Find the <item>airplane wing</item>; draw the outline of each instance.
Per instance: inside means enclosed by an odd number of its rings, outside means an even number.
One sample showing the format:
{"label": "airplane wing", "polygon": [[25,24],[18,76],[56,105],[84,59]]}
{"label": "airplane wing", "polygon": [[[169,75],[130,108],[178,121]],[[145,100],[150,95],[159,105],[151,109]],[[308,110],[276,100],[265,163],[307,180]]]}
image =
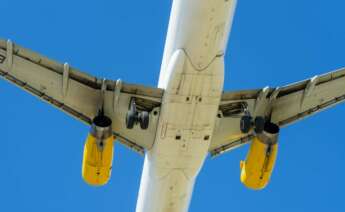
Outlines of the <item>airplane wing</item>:
{"label": "airplane wing", "polygon": [[279,88],[263,88],[263,89],[224,93],[222,97],[219,109],[218,119],[209,151],[212,156],[216,156],[236,148],[250,142],[253,137],[253,133],[249,133],[245,134],[240,131],[240,118],[248,111],[253,117],[260,116],[270,117],[271,122],[283,127],[310,116],[314,114],[344,101],[345,99],[345,68],[329,73]]}
{"label": "airplane wing", "polygon": [[[106,115],[112,118],[113,124],[113,133],[121,143],[134,150],[140,153],[144,153],[145,149],[150,149],[154,141],[163,91],[162,89],[147,87],[125,83],[119,80],[118,81],[106,80],[90,76],[71,67],[67,64],[60,64],[38,54],[14,44],[10,41],[0,40],[0,77],[12,83],[79,120],[89,125],[92,123],[92,119],[97,115],[101,103],[102,104]],[[132,129],[126,129],[125,118],[132,98],[134,98],[139,111],[144,110],[149,112],[150,124],[148,130],[143,130],[136,126]]]}

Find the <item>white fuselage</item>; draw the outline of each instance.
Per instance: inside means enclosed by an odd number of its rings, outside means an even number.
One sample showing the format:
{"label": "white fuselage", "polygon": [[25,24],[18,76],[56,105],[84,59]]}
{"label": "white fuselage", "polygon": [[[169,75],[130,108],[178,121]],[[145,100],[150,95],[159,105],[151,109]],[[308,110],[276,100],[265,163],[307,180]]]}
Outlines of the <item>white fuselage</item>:
{"label": "white fuselage", "polygon": [[207,155],[210,142],[212,137],[220,100],[223,88],[224,74],[224,56],[236,4],[236,0],[174,0],[171,15],[158,87],[165,89],[154,146],[146,153],[136,211],[137,212],[184,212],[188,211],[195,181]]}

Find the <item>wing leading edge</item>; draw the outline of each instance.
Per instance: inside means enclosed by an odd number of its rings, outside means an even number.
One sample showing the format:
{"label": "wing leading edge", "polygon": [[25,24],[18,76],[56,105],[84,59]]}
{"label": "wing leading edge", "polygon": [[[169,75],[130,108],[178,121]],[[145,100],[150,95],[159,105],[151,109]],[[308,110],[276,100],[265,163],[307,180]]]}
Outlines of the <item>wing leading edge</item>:
{"label": "wing leading edge", "polygon": [[247,110],[254,116],[264,116],[269,117],[272,122],[282,127],[289,125],[342,102],[345,100],[345,67],[344,68],[319,76],[282,87],[274,88],[267,88],[235,92],[228,92],[223,94],[219,109],[218,119],[211,145],[209,150],[212,156],[216,156],[229,151],[250,142],[254,135],[251,133],[243,134],[240,129],[240,119]]}
{"label": "wing leading edge", "polygon": [[[33,95],[50,104],[88,125],[92,124],[92,119],[96,116],[101,105],[103,105],[104,113],[113,119],[113,133],[121,143],[135,151],[143,154],[145,150],[152,148],[156,130],[163,91],[162,89],[148,87],[125,83],[119,80],[118,81],[106,80],[90,76],[71,67],[67,64],[61,64],[14,44],[10,41],[0,40],[0,77],[10,82],[27,91]],[[134,97],[138,110],[150,111],[150,124],[148,130],[142,130],[136,126],[130,130],[125,127],[125,118],[130,102]]]}

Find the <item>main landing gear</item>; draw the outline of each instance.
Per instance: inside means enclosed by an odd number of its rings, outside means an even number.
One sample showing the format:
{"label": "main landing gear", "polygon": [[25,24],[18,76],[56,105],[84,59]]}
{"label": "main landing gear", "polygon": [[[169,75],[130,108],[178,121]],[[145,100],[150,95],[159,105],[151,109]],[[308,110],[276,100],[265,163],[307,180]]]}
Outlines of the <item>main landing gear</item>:
{"label": "main landing gear", "polygon": [[145,130],[146,129],[149,127],[149,113],[146,111],[140,111],[142,112],[137,111],[136,103],[134,98],[132,98],[130,103],[129,110],[127,113],[126,118],[126,125],[127,129],[133,129],[134,125],[139,124],[140,124],[141,129]]}
{"label": "main landing gear", "polygon": [[265,119],[262,117],[260,116],[256,117],[253,121],[253,117],[248,114],[247,114],[243,116],[242,115],[240,122],[240,129],[242,133],[248,133],[253,127],[255,132],[255,133],[259,134],[263,132],[265,124]]}

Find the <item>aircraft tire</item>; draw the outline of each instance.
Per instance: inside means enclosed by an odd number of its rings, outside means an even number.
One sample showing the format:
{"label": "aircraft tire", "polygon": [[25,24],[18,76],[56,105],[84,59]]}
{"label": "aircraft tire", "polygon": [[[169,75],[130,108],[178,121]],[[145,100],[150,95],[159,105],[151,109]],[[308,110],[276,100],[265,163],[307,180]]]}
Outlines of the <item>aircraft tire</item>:
{"label": "aircraft tire", "polygon": [[255,128],[255,132],[258,134],[262,133],[264,130],[265,123],[265,119],[263,117],[259,116],[255,118],[254,122]]}
{"label": "aircraft tire", "polygon": [[144,111],[140,113],[139,116],[139,120],[141,129],[145,130],[146,129],[149,127],[149,113],[146,111]]}
{"label": "aircraft tire", "polygon": [[246,115],[242,117],[240,121],[240,129],[242,133],[248,133],[250,131],[251,127],[251,123],[252,119],[251,116]]}
{"label": "aircraft tire", "polygon": [[134,111],[133,110],[129,110],[127,113],[126,118],[126,125],[127,129],[133,129],[135,123],[136,117],[136,115]]}

